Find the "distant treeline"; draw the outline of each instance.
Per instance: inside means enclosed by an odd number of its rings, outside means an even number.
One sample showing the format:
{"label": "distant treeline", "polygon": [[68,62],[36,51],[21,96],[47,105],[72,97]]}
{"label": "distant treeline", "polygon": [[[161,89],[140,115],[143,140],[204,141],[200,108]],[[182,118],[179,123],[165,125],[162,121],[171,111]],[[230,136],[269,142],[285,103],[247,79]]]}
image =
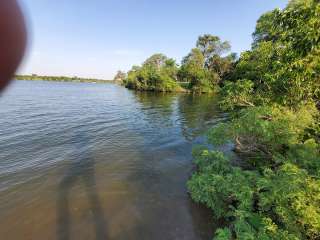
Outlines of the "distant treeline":
{"label": "distant treeline", "polygon": [[33,81],[42,80],[48,81],[67,82],[81,82],[100,83],[110,83],[114,81],[105,80],[101,79],[87,78],[74,77],[58,76],[44,76],[32,74],[33,75],[17,75],[16,74],[15,79],[20,80],[35,80]]}

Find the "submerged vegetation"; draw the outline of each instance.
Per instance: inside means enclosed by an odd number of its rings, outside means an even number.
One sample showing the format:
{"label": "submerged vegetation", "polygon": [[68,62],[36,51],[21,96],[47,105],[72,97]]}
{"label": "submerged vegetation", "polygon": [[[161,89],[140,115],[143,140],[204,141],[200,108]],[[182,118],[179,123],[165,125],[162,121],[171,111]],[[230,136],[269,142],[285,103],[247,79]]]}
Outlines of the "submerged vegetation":
{"label": "submerged vegetation", "polygon": [[[204,204],[212,210],[215,217],[224,220],[225,225],[217,230],[215,239],[320,239],[320,122],[320,4],[318,0],[292,0],[284,10],[276,9],[261,16],[257,23],[253,38],[252,49],[241,54],[240,58],[223,74],[217,78],[221,96],[221,107],[232,112],[230,121],[219,125],[210,130],[208,134],[208,142],[216,147],[226,144],[233,144],[238,159],[232,159],[225,153],[202,147],[194,150],[195,162],[198,168],[188,183],[188,187],[194,201]],[[198,50],[193,50],[194,55],[200,54]]]}
{"label": "submerged vegetation", "polygon": [[104,80],[100,79],[88,78],[73,77],[61,76],[44,76],[33,74],[31,75],[16,75],[15,78],[17,80],[31,80],[38,81],[36,80],[42,81],[46,81],[65,82],[79,82],[98,83],[109,83],[113,81]]}

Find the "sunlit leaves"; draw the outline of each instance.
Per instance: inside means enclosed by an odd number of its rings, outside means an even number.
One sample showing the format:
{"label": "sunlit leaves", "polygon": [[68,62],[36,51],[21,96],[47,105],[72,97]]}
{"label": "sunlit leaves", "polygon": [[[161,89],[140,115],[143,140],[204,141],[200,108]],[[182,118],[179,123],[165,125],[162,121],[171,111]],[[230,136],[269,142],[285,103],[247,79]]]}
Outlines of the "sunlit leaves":
{"label": "sunlit leaves", "polygon": [[216,218],[223,218],[229,222],[229,228],[219,229],[216,234],[216,239],[227,239],[234,235],[238,239],[318,239],[320,235],[320,183],[319,178],[320,164],[319,144],[313,139],[305,139],[309,130],[315,123],[318,112],[313,104],[298,107],[296,110],[276,105],[271,107],[254,107],[242,110],[235,119],[226,123],[222,123],[211,130],[208,134],[208,140],[211,144],[218,145],[232,142],[241,157],[236,165],[221,152],[212,151],[205,148],[199,148],[194,151],[195,164],[199,167],[188,183],[189,189],[194,200],[211,208]]}
{"label": "sunlit leaves", "polygon": [[[253,35],[254,38],[253,49],[242,54],[235,68],[235,71],[228,77],[233,81],[238,81],[238,79],[246,79],[252,81],[254,92],[252,93],[255,104],[267,104],[271,102],[277,102],[284,105],[294,106],[302,102],[312,100],[319,102],[320,94],[320,24],[320,5],[319,1],[313,0],[297,0],[290,2],[288,7],[283,10],[276,9],[261,16],[257,23],[256,29]],[[235,108],[231,104],[227,105],[230,109]]]}
{"label": "sunlit leaves", "polygon": [[223,83],[221,106],[226,109],[240,109],[232,120],[214,127],[208,134],[208,141],[214,145],[232,144],[238,156],[236,164],[221,153],[204,149],[195,152],[195,162],[199,168],[188,183],[192,198],[212,209],[216,217],[223,218],[228,222],[228,226],[217,230],[214,239],[275,239],[279,240],[320,239],[320,140],[319,113],[316,106],[320,106],[320,2],[316,0],[292,0],[284,10],[277,9],[262,16],[257,23],[252,50],[242,54],[233,72],[228,77],[228,81]]}
{"label": "sunlit leaves", "polygon": [[143,63],[141,67],[134,66],[128,73],[125,82],[126,87],[138,90],[153,91],[162,91],[167,92],[178,90],[179,86],[176,81],[177,79],[177,73],[178,69],[176,64],[174,60],[168,58],[162,54],[155,54],[150,57]]}

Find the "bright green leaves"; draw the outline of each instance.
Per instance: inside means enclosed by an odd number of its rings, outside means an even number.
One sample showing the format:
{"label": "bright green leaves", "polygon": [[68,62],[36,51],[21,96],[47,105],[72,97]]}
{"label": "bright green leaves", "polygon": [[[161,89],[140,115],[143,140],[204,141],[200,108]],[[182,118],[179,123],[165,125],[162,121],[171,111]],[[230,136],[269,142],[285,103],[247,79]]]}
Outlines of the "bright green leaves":
{"label": "bright green leaves", "polygon": [[307,140],[301,144],[298,144],[291,147],[287,154],[289,159],[295,164],[302,167],[307,170],[310,175],[320,177],[320,155],[319,157],[320,150],[320,146],[313,138]]}
{"label": "bright green leaves", "polygon": [[209,34],[205,34],[201,36],[199,36],[199,37],[196,44],[197,49],[199,49],[203,55],[205,59],[205,68],[209,68],[211,60],[215,57],[219,57],[223,54],[230,51],[231,47],[230,43],[226,41],[222,42],[218,36],[214,36]]}
{"label": "bright green leaves", "polygon": [[168,58],[162,54],[155,54],[145,60],[141,67],[134,66],[127,74],[127,77],[124,82],[126,87],[138,90],[153,91],[179,91],[183,90],[180,86],[185,86],[191,91],[197,93],[204,93],[215,92],[219,89],[219,85],[226,75],[230,73],[233,68],[236,58],[236,54],[232,53],[228,55],[221,55],[230,51],[230,44],[227,42],[222,42],[219,37],[206,34],[199,37],[197,43],[197,47],[192,49],[191,51],[182,61],[181,67],[179,68],[174,60]]}
{"label": "bright green leaves", "polygon": [[254,171],[248,171],[232,166],[222,153],[212,151],[204,150],[196,157],[196,162],[199,167],[198,171],[192,177],[188,183],[188,187],[191,193],[192,198],[197,202],[202,203],[211,208],[216,218],[224,218],[229,221],[229,228],[219,229],[216,233],[216,239],[231,239],[231,235],[235,235],[237,239],[316,239],[320,236],[320,184],[319,180],[313,178],[308,175],[307,171],[300,168],[293,164],[287,163],[275,170],[267,169],[261,173]]}
{"label": "bright green leaves", "polygon": [[188,183],[188,187],[192,198],[196,201],[204,204],[211,209],[216,217],[225,219],[229,224],[227,228],[217,230],[215,239],[318,239],[320,235],[320,183],[319,179],[320,165],[319,145],[314,138],[305,139],[317,120],[317,110],[313,104],[308,104],[296,110],[276,105],[269,107],[253,107],[245,109],[239,112],[238,116],[229,122],[220,124],[208,132],[208,142],[215,145],[233,143],[240,158],[231,161],[223,153],[202,148],[194,149],[195,164],[199,167]]}
{"label": "bright green leaves", "polygon": [[217,91],[220,83],[226,74],[230,73],[236,58],[235,54],[230,54],[226,56],[221,55],[230,51],[230,44],[227,42],[222,42],[219,37],[207,34],[206,34],[199,37],[195,48],[193,48],[189,54],[183,59],[181,67],[178,75],[180,81],[189,83],[189,88],[193,92],[198,92],[200,93]]}
{"label": "bright green leaves", "polygon": [[232,235],[231,231],[227,228],[222,228],[224,229],[219,229],[216,231],[216,235],[215,239],[218,240],[230,240],[232,239]]}
{"label": "bright green leaves", "polygon": [[221,92],[222,98],[223,99],[219,102],[223,109],[230,109],[232,110],[236,108],[254,106],[254,99],[252,98],[253,88],[253,82],[249,80],[238,80],[240,81],[232,82],[225,82],[225,84]]}
{"label": "bright green leaves", "polygon": [[210,82],[208,79],[209,73],[204,67],[205,63],[205,59],[203,53],[197,48],[193,48],[190,53],[183,59],[181,68],[179,70],[179,74],[178,74],[180,81],[184,82],[188,82],[189,86],[190,89],[195,92],[209,92],[211,91],[211,87]]}
{"label": "bright green leaves", "polygon": [[208,142],[214,145],[233,144],[238,159],[232,160],[227,159],[223,153],[204,149],[195,151],[194,156],[198,169],[187,184],[193,199],[211,208],[217,218],[223,218],[229,226],[217,230],[215,239],[275,239],[279,240],[320,239],[320,132],[319,117],[320,95],[320,2],[316,0],[292,0],[287,8],[266,13],[257,22],[252,50],[243,53],[237,62],[233,72],[227,76],[229,81],[223,81],[221,106],[225,109],[237,110],[231,121],[220,124],[208,132]]}
{"label": "bright green leaves", "polygon": [[[301,102],[313,100],[319,102],[320,94],[320,13],[320,5],[319,1],[313,0],[299,0],[295,1],[291,1],[288,7],[283,10],[276,9],[261,16],[257,23],[256,29],[253,35],[254,38],[253,49],[242,54],[233,71],[229,78],[231,81],[238,81],[238,79],[247,79],[253,82],[253,87],[252,98],[254,98],[254,104],[267,104],[271,102],[276,102],[284,105],[295,106]],[[238,106],[230,101],[226,106],[230,109],[234,109]]]}
{"label": "bright green leaves", "polygon": [[174,60],[168,58],[162,54],[154,54],[144,62],[142,66],[138,67],[134,66],[128,73],[127,80],[126,78],[125,83],[126,87],[138,90],[155,91],[161,91],[165,92],[176,91],[179,87],[179,86],[176,80],[177,78],[177,73],[178,69],[176,64]]}
{"label": "bright green leaves", "polygon": [[280,12],[279,8],[274,10],[266,13],[261,16],[258,20],[256,26],[255,32],[253,33],[253,37],[254,41],[253,44],[253,48],[255,48],[259,43],[263,42],[274,41],[278,38],[278,34],[275,33],[274,24],[274,20],[279,13]]}
{"label": "bright green leaves", "polygon": [[[210,143],[217,145],[225,143],[229,140],[235,144],[235,148],[238,153],[251,160],[247,162],[255,166],[271,166],[279,164],[283,160],[278,156],[281,154],[288,148],[292,147],[296,148],[302,140],[306,132],[305,130],[314,124],[314,119],[317,113],[316,109],[312,104],[301,107],[298,111],[294,111],[287,108],[278,106],[270,107],[255,107],[244,110],[240,112],[240,116],[228,123],[222,123],[208,132],[208,139]],[[298,152],[296,154],[298,159],[299,157]]]}
{"label": "bright green leaves", "polygon": [[320,236],[320,184],[319,180],[310,177],[306,171],[290,163],[286,163],[275,171],[266,171],[265,176],[258,181],[259,193],[260,198],[259,203],[260,210],[269,214],[287,230],[302,239],[309,237],[311,239],[315,239]]}
{"label": "bright green leaves", "polygon": [[188,183],[188,187],[191,193],[193,199],[197,202],[206,204],[207,206],[211,208],[217,217],[222,217],[231,213],[235,206],[239,206],[243,210],[251,207],[253,199],[253,192],[251,189],[251,183],[256,175],[251,172],[243,172],[237,168],[231,167],[228,159],[220,152],[202,150],[196,157],[196,162],[199,167],[198,171],[191,179]]}

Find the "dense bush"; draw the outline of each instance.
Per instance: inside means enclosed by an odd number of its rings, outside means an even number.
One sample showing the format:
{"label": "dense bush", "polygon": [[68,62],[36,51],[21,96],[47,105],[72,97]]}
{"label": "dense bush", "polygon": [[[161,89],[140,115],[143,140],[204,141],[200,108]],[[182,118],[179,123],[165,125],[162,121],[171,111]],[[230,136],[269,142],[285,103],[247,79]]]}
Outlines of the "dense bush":
{"label": "dense bush", "polygon": [[220,124],[209,132],[208,141],[216,146],[228,142],[233,142],[242,159],[236,166],[221,152],[205,150],[195,151],[194,155],[198,170],[187,184],[194,200],[211,208],[217,218],[223,218],[229,222],[228,228],[217,230],[217,239],[231,239],[231,235],[238,239],[316,239],[320,237],[320,171],[320,145],[313,139],[305,139],[308,129],[314,125],[316,111],[313,106],[307,106],[295,111],[282,107],[257,107],[242,111],[239,117],[228,123]]}
{"label": "dense bush", "polygon": [[[233,72],[229,77],[229,81],[236,81],[240,79],[252,80],[254,92],[252,97],[255,104],[266,104],[271,101],[290,106],[298,104],[302,101],[313,100],[319,102],[320,92],[320,5],[318,0],[296,0],[289,3],[288,7],[283,10],[276,9],[263,15],[258,21],[256,29],[253,35],[254,39],[253,47],[251,51],[244,52],[241,56]],[[230,98],[234,98],[231,94]]]}
{"label": "dense bush", "polygon": [[247,162],[251,162],[251,164],[255,166],[272,167],[280,162],[278,154],[286,151],[291,148],[296,148],[304,139],[307,129],[315,124],[315,116],[317,115],[317,111],[313,104],[300,107],[296,112],[285,107],[278,106],[266,107],[256,107],[244,110],[240,112],[240,116],[228,123],[221,124],[209,131],[208,138],[213,144],[222,144],[229,140],[235,143],[235,149],[238,153],[247,158]]}
{"label": "dense bush", "polygon": [[174,60],[170,59],[165,56],[161,54],[155,54],[149,58],[143,63],[141,67],[133,66],[131,70],[129,71],[125,80],[125,86],[132,89],[148,91],[164,91],[162,92],[178,91],[180,87],[176,81],[178,68]]}
{"label": "dense bush", "polygon": [[217,230],[215,239],[320,239],[320,130],[319,123],[320,69],[320,2],[316,0],[292,0],[284,10],[277,9],[265,14],[258,20],[251,51],[244,52],[236,64],[233,71],[227,75],[221,90],[221,106],[225,109],[233,110],[230,121],[219,125],[208,132],[208,142],[215,146],[228,143],[233,145],[238,159],[229,159],[224,153],[205,149],[194,151],[194,156],[198,169],[187,184],[193,199],[211,208],[216,218],[223,218],[226,222],[226,226]]}
{"label": "dense bush", "polygon": [[235,82],[231,82],[229,81],[225,82],[224,86],[221,91],[222,99],[220,102],[222,108],[226,109],[233,110],[236,108],[252,106],[254,106],[254,100],[252,94],[254,90],[253,87],[253,82],[249,80],[244,79]]}

